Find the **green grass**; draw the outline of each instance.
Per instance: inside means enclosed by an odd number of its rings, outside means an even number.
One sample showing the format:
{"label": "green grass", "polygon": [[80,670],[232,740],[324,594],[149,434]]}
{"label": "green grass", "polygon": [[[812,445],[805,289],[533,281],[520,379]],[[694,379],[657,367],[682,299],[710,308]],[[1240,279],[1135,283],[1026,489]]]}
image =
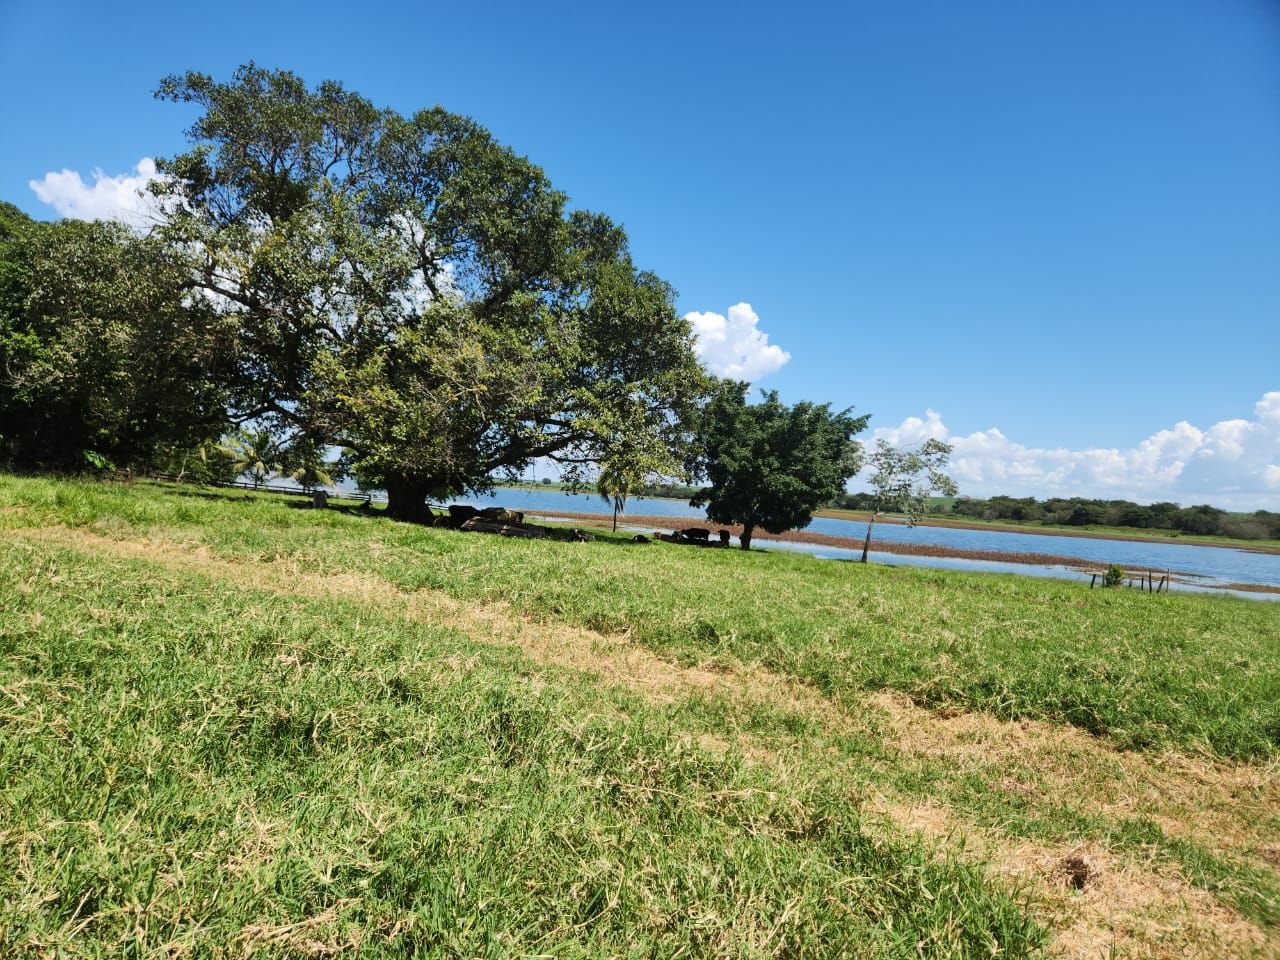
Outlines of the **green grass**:
{"label": "green grass", "polygon": [[[634,546],[610,537],[588,544],[519,541],[394,524],[377,515],[304,509],[287,498],[140,483],[130,486],[0,476],[0,943],[71,955],[149,955],[168,945],[196,956],[306,953],[308,942],[378,956],[941,956],[1034,955],[1046,934],[1023,897],[961,860],[862,813],[869,799],[883,794],[938,803],[992,834],[1056,844],[1090,840],[1136,862],[1162,864],[1266,928],[1276,925],[1277,873],[1248,852],[1169,833],[1143,813],[1081,808],[1069,797],[1010,792],[999,780],[1040,776],[1000,760],[960,769],[946,757],[916,757],[891,744],[863,696],[898,689],[921,705],[1069,724],[1150,756],[1153,770],[1166,750],[1273,765],[1280,759],[1280,611],[1270,604],[1230,598],[1093,591],[1072,583],[832,562],[796,555]],[[802,683],[859,720],[837,728],[796,705],[690,694],[669,703],[544,662],[449,625],[397,616],[395,602],[289,592],[260,581],[271,570],[359,576],[368,588],[506,604],[514,615],[627,636],[666,658],[706,670],[769,671]],[[73,549],[40,531],[61,526],[128,543],[157,542],[154,558]],[[236,579],[168,563],[161,547],[202,548],[247,574]],[[1079,785],[1082,798],[1124,772],[1103,754]],[[1256,833],[1274,839],[1280,824],[1273,815]]]}
{"label": "green grass", "polygon": [[609,632],[624,632],[662,653],[696,663],[710,657],[766,667],[802,679],[837,698],[867,690],[900,689],[920,704],[985,709],[1002,718],[1033,717],[1069,723],[1128,748],[1202,750],[1238,760],[1280,756],[1280,610],[1271,604],[1237,598],[1090,590],[1072,582],[908,568],[842,564],[799,555],[685,550],[658,543],[643,548],[612,541],[584,545],[476,537],[352,516],[296,509],[280,499],[247,494],[2,479],[0,498],[28,509],[2,522],[92,525],[108,532],[167,531],[232,560],[288,560],[318,572],[359,571],[377,576],[405,590],[438,589],[462,600],[502,600],[529,614]]}
{"label": "green grass", "polygon": [[696,713],[679,717],[536,667],[514,652],[469,641],[450,631],[368,614],[348,602],[281,596],[128,560],[100,558],[25,540],[0,544],[0,817],[0,944],[23,951],[90,956],[305,954],[310,946],[361,951],[361,956],[919,956],[1029,955],[1044,936],[1011,894],[987,883],[975,867],[935,856],[917,842],[867,832],[846,785],[780,778],[695,745]]}

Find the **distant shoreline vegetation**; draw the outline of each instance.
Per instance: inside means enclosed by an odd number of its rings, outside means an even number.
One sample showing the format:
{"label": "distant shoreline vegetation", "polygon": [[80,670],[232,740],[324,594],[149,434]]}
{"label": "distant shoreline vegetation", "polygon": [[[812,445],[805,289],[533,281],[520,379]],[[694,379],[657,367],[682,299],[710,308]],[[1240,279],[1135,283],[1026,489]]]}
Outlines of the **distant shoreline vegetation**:
{"label": "distant shoreline vegetation", "polygon": [[[1213,536],[1244,540],[1280,540],[1280,513],[1259,510],[1251,513],[1230,512],[1205,504],[1183,507],[1176,503],[1165,502],[1143,505],[1131,501],[1078,498],[1050,498],[1045,500],[996,496],[988,498],[959,497],[949,501],[940,500],[931,505],[930,514],[937,516],[950,516],[982,521],[999,521],[1050,526],[1084,527],[1103,526],[1157,531],[1161,530],[1196,536]],[[838,509],[870,510],[870,494],[856,493],[839,498],[832,506]]]}
{"label": "distant shoreline vegetation", "polygon": [[[927,513],[930,518],[954,518],[974,521],[1050,527],[1111,527],[1201,537],[1215,537],[1251,541],[1280,540],[1280,513],[1262,510],[1251,512],[1232,512],[1204,504],[1185,507],[1168,501],[1145,505],[1130,501],[1081,498],[1017,498],[1006,496],[979,498],[961,496],[957,498],[932,498]],[[673,483],[646,485],[633,491],[634,496],[688,501],[700,491],[698,487]],[[850,493],[830,501],[823,509],[867,512],[873,509],[871,493]],[[523,480],[498,483],[501,488],[568,490],[569,486],[545,477],[536,481]]]}
{"label": "distant shoreline vegetation", "polygon": [[[634,497],[681,500],[688,501],[702,491],[702,487],[672,483],[645,483],[634,486],[630,489],[629,496]],[[547,478],[536,480],[501,481],[495,485],[499,488],[506,488],[578,492],[590,495],[594,494],[593,488],[582,488]]]}

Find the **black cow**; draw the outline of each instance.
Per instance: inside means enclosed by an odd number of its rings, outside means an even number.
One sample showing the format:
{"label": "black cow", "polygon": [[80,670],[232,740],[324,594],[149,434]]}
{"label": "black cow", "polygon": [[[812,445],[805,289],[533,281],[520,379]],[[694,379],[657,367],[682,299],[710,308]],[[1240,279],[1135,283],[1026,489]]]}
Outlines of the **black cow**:
{"label": "black cow", "polygon": [[479,511],[474,506],[453,504],[448,506],[449,520],[449,525],[455,528],[459,528],[469,520],[479,515]]}

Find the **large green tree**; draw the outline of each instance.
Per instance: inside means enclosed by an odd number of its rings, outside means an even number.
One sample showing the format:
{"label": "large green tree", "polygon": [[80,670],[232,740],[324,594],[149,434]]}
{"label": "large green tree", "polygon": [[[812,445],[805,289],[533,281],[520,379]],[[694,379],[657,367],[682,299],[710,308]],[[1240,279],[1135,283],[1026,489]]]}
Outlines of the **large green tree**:
{"label": "large green tree", "polygon": [[741,547],[748,550],[757,527],[774,534],[808,526],[814,511],[844,491],[845,482],[861,468],[862,448],[855,435],[865,429],[870,416],[853,417],[849,411],[831,412],[829,404],[802,402],[789,406],[782,404],[774,391],[765,392],[760,404],[747,403],[747,383],[724,382],[705,408],[699,442],[702,467],[711,485],[691,502],[707,508],[708,518],[717,523],[742,524]]}
{"label": "large green tree", "polygon": [[688,325],[676,314],[673,290],[659,278],[633,266],[624,232],[602,215],[572,210],[538,167],[498,143],[479,124],[436,107],[403,117],[329,81],[310,89],[295,74],[247,65],[224,83],[195,72],[163,80],[157,96],[199,107],[190,153],[162,162],[160,191],[171,214],[161,232],[190,257],[192,274],[205,299],[238,325],[233,414],[345,448],[357,477],[388,490],[390,515],[411,520],[425,516],[424,500],[487,487],[495,474],[520,472],[534,458],[551,457],[568,470],[603,458],[609,445],[646,444],[655,431],[677,442],[682,415],[705,388]]}
{"label": "large green tree", "polygon": [[89,463],[150,466],[172,449],[193,446],[205,437],[220,435],[225,421],[225,397],[218,383],[222,338],[218,319],[205,304],[189,302],[187,271],[158,240],[137,236],[118,224],[79,221],[37,222],[6,205],[0,211],[0,460],[25,468],[81,470]]}

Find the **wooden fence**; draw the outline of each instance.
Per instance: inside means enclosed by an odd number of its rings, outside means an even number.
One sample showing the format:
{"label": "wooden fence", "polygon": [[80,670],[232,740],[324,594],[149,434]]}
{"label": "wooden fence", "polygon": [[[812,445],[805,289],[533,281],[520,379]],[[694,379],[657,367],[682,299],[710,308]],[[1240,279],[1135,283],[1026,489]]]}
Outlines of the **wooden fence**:
{"label": "wooden fence", "polygon": [[[257,484],[247,481],[213,481],[203,485],[247,490],[257,492],[292,495],[310,498],[319,490],[323,490],[330,500],[343,499],[370,503],[375,502],[384,503],[387,499],[386,494],[363,491],[345,491],[322,487],[305,490],[299,486],[265,483]],[[190,481],[180,476],[161,474],[148,474],[149,478],[179,484]]]}
{"label": "wooden fence", "polygon": [[[1168,569],[1162,573],[1150,570],[1142,571],[1125,570],[1124,575],[1124,581],[1128,587],[1132,587],[1136,584],[1141,591],[1152,593],[1168,592],[1172,574]],[[1106,571],[1090,571],[1091,579],[1091,590],[1095,587],[1100,579],[1104,579],[1105,584]]]}

